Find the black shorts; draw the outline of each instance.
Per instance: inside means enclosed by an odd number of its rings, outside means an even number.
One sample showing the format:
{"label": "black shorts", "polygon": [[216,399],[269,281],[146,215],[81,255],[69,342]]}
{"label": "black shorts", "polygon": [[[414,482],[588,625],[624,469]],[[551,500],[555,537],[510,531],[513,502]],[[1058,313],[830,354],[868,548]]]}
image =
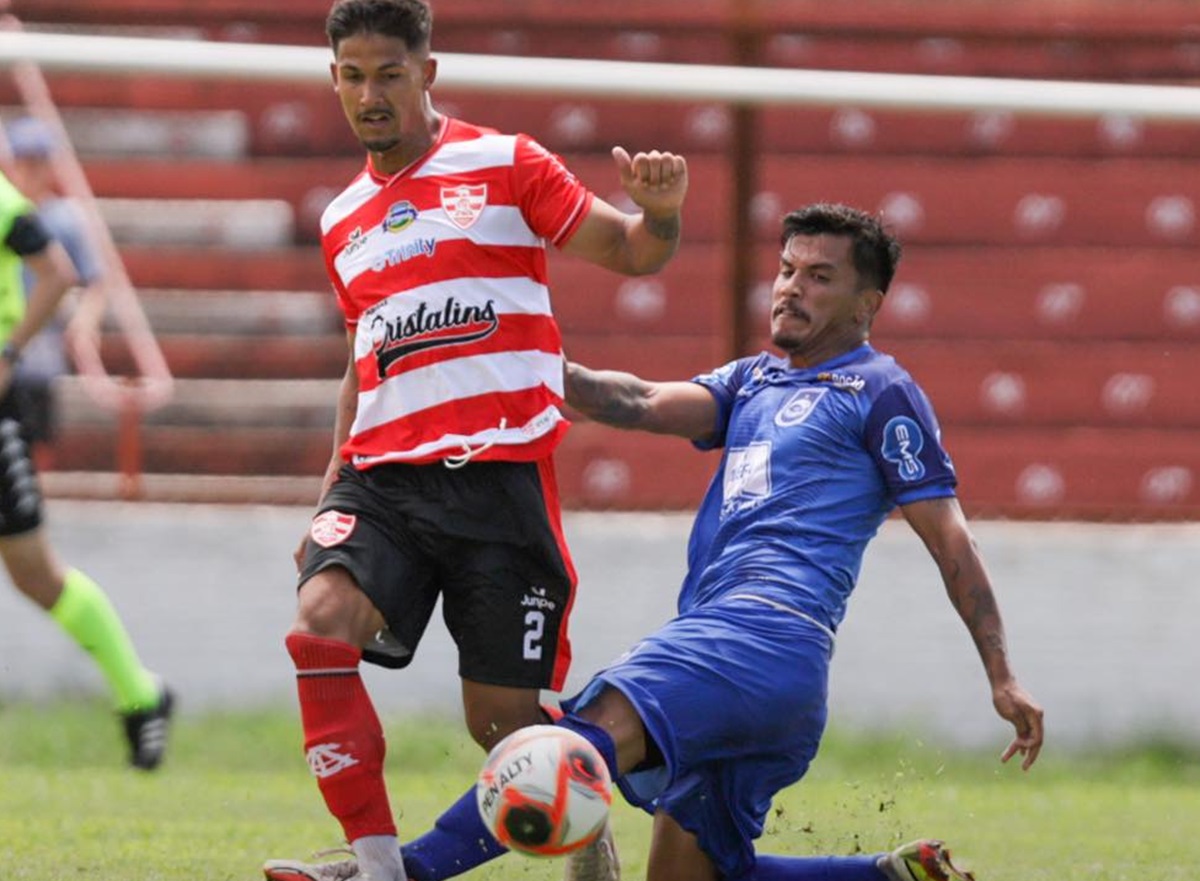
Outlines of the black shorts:
{"label": "black shorts", "polygon": [[57,402],[52,381],[40,378],[26,378],[18,375],[11,386],[11,394],[16,396],[23,436],[28,443],[49,443],[55,439],[58,425]]}
{"label": "black shorts", "polygon": [[571,657],[567,624],[577,578],[562,536],[557,490],[551,460],[538,462],[474,462],[453,471],[440,464],[422,465],[385,464],[363,471],[344,465],[312,522],[299,583],[330,566],[343,566],[382,614],[389,627],[383,642],[365,648],[363,660],[389,667],[404,667],[411,661],[440,594],[444,619],[459,652],[459,676],[472,681],[511,687],[561,689]]}
{"label": "black shorts", "polygon": [[19,397],[10,391],[0,400],[0,536],[10,536],[28,532],[39,527],[42,522],[42,496],[23,427],[23,416]]}

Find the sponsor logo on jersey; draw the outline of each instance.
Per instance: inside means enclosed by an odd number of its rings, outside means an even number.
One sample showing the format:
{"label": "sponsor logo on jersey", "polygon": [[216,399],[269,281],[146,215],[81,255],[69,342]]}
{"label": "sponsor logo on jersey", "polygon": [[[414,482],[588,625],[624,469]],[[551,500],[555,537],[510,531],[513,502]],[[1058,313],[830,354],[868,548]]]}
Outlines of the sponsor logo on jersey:
{"label": "sponsor logo on jersey", "polygon": [[531,585],[528,589],[528,592],[522,597],[520,605],[524,608],[534,608],[543,610],[554,611],[557,607],[556,602],[552,599],[548,598],[546,589]]}
{"label": "sponsor logo on jersey", "polygon": [[771,488],[770,461],[772,446],[769,442],[755,442],[746,447],[731,448],[727,451],[723,479],[722,518],[738,511],[755,506],[770,496]]}
{"label": "sponsor logo on jersey", "polygon": [[898,474],[901,479],[909,482],[917,480],[924,476],[926,470],[918,455],[924,447],[924,434],[918,423],[906,416],[896,416],[889,420],[884,428],[881,453],[885,460],[896,464]]}
{"label": "sponsor logo on jersey", "polygon": [[370,268],[376,272],[381,272],[388,268],[418,257],[433,257],[437,244],[436,239],[430,237],[414,239],[403,243],[394,248],[390,248],[375,259]]}
{"label": "sponsor logo on jersey", "polygon": [[346,244],[342,252],[342,256],[349,257],[361,250],[366,243],[366,237],[360,227],[357,227],[349,233]]}
{"label": "sponsor logo on jersey", "polygon": [[463,185],[441,188],[441,200],[442,206],[451,221],[459,228],[465,230],[472,226],[478,220],[487,204],[487,184],[474,185]]}
{"label": "sponsor logo on jersey", "polygon": [[392,317],[377,313],[369,319],[369,328],[380,379],[384,379],[390,367],[399,360],[416,352],[439,347],[473,342],[486,338],[495,332],[499,324],[493,299],[482,306],[461,304],[451,296],[439,309],[423,301],[412,311]]}
{"label": "sponsor logo on jersey", "polygon": [[310,529],[310,536],[315,543],[326,548],[332,547],[345,541],[353,533],[356,522],[356,516],[335,510],[328,510],[317,515],[312,521]]}
{"label": "sponsor logo on jersey", "polygon": [[413,224],[418,216],[418,211],[412,203],[407,201],[397,202],[390,206],[382,222],[383,232],[390,233],[400,232]]}
{"label": "sponsor logo on jersey", "polygon": [[865,387],[865,380],[862,376],[855,374],[848,374],[825,372],[817,374],[817,381],[828,383],[836,388],[850,390],[856,392],[862,391]]}
{"label": "sponsor logo on jersey", "polygon": [[827,392],[828,388],[804,388],[797,391],[780,409],[775,416],[775,424],[780,427],[790,427],[804,422],[811,414],[819,401]]}
{"label": "sponsor logo on jersey", "polygon": [[306,759],[311,771],[316,778],[323,779],[329,777],[345,769],[359,764],[359,760],[347,752],[343,752],[341,743],[314,744],[306,753]]}

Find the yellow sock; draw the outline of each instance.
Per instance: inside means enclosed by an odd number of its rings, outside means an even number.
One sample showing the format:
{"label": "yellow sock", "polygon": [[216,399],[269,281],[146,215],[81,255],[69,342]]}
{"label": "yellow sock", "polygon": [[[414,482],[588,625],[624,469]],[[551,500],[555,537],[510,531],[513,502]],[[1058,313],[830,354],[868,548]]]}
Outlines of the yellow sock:
{"label": "yellow sock", "polygon": [[142,665],[130,638],[116,611],[102,589],[82,572],[72,569],[66,575],[61,595],[50,611],[52,617],[97,663],[114,694],[117,710],[123,712],[149,709],[157,704],[160,696],[160,688],[157,678]]}

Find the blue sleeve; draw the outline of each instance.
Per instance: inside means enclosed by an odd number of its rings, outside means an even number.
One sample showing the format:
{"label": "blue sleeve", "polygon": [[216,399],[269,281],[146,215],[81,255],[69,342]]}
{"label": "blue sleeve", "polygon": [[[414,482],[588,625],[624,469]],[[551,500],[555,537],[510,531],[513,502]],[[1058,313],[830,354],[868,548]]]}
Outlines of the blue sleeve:
{"label": "blue sleeve", "polygon": [[692,440],[693,446],[702,451],[706,451],[723,447],[730,418],[738,391],[745,383],[750,372],[748,368],[752,359],[741,359],[726,364],[716,370],[694,377],[691,381],[705,387],[713,396],[717,404],[717,412],[711,436],[701,440]]}
{"label": "blue sleeve", "polygon": [[891,384],[876,398],[867,417],[865,428],[868,449],[885,480],[893,500],[899,505],[927,499],[954,496],[957,482],[952,461],[941,443],[939,426],[930,402],[918,386],[910,380]]}
{"label": "blue sleeve", "polygon": [[86,286],[95,282],[101,277],[102,271],[96,255],[91,246],[87,237],[85,221],[77,205],[72,201],[65,199],[57,199],[47,203],[39,210],[50,233],[61,242],[71,259],[81,285]]}

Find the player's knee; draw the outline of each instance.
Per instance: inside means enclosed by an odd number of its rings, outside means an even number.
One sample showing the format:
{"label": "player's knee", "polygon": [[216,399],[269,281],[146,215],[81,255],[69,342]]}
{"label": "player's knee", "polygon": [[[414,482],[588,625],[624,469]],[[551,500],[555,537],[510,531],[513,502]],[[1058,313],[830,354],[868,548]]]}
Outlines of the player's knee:
{"label": "player's knee", "polygon": [[489,750],[504,737],[520,728],[536,724],[546,724],[546,718],[537,702],[537,692],[531,689],[527,696],[523,690],[507,689],[510,694],[467,697],[464,707],[466,724],[471,737],[485,750]]}
{"label": "player's knee", "polygon": [[346,570],[336,566],[312,576],[299,590],[297,611],[290,633],[305,633],[324,638],[338,640],[361,647],[367,644],[385,625],[382,616]]}

